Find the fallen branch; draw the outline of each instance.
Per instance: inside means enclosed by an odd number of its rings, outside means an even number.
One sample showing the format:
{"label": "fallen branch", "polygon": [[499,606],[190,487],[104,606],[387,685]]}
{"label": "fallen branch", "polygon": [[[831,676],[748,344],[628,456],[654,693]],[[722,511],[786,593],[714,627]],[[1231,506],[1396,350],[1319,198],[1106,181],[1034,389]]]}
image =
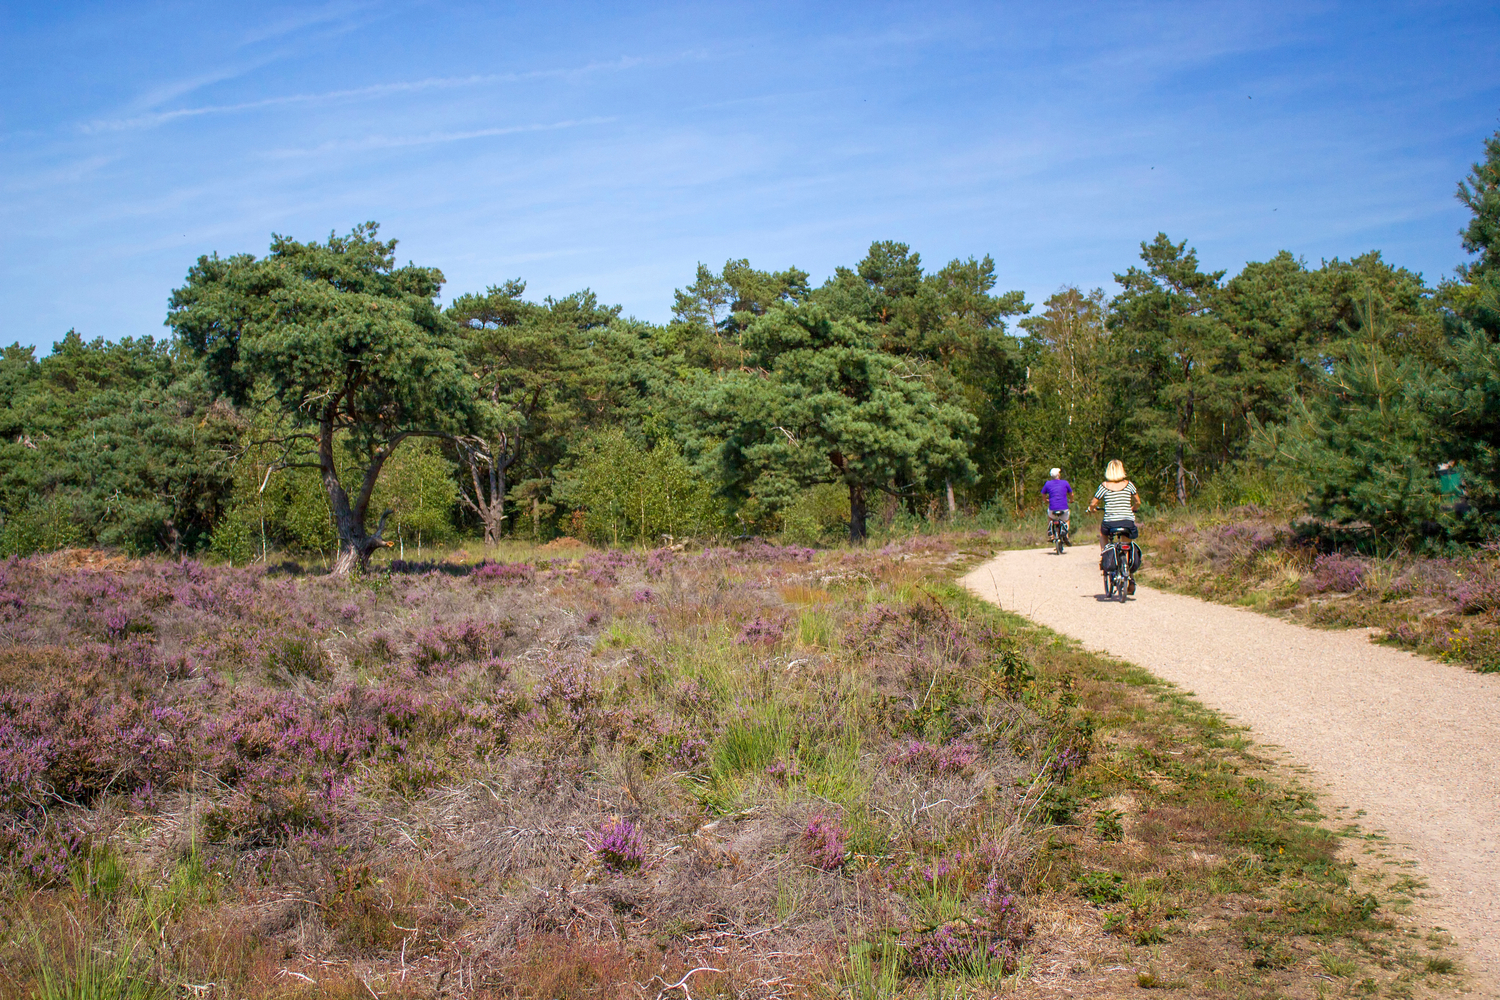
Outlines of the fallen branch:
{"label": "fallen branch", "polygon": [[[718,973],[722,973],[723,970],[711,967],[698,967],[687,972],[678,982],[663,987],[656,996],[656,1000],[664,1000],[666,993],[670,990],[681,988],[687,1000],[692,1000],[686,985],[688,979],[696,973],[706,971]],[[660,981],[660,976],[652,978]]]}

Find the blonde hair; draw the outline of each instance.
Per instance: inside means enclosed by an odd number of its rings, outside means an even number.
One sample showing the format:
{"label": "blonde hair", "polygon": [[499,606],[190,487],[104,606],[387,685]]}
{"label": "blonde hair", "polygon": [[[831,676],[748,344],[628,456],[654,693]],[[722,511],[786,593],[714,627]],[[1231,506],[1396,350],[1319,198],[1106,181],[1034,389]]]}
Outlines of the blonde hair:
{"label": "blonde hair", "polygon": [[1118,481],[1125,480],[1127,477],[1123,462],[1119,459],[1114,459],[1109,462],[1105,474],[1105,478],[1110,481]]}

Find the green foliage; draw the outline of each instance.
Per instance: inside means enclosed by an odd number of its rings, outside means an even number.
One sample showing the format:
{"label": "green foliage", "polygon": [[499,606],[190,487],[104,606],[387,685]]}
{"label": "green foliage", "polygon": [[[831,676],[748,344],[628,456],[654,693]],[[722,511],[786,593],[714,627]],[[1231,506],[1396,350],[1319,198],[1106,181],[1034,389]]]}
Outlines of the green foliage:
{"label": "green foliage", "polygon": [[1025,382],[1025,365],[1015,337],[1007,332],[1005,318],[1030,310],[1021,291],[992,294],[998,283],[992,257],[955,259],[934,273],[924,273],[921,257],[902,242],[876,241],[855,269],[841,268],[812,296],[835,316],[868,324],[878,349],[926,365],[933,390],[942,401],[964,408],[977,422],[962,434],[967,451],[976,464],[977,478],[967,483],[946,478],[943,487],[953,486],[973,497],[987,497],[1013,482],[1009,468],[1015,464],[1019,436],[1013,432],[1012,407]]}
{"label": "green foliage", "polygon": [[1469,253],[1479,255],[1479,259],[1460,268],[1459,273],[1466,283],[1477,286],[1500,275],[1500,131],[1484,140],[1485,162],[1474,164],[1470,176],[1458,185],[1458,197],[1473,213],[1470,222],[1461,235],[1463,248]]}
{"label": "green foliage", "polygon": [[691,383],[681,399],[690,413],[694,449],[713,464],[735,499],[779,511],[803,488],[817,483],[842,482],[851,496],[850,539],[864,539],[866,494],[879,488],[908,494],[944,476],[968,480],[974,471],[961,435],[974,429],[975,420],[965,410],[937,398],[927,366],[879,351],[866,324],[833,318],[823,306],[778,306],[749,325],[744,337],[749,369]]}
{"label": "green foliage", "polygon": [[0,530],[0,556],[28,555],[37,552],[48,552],[83,544],[87,541],[86,532],[73,500],[63,493],[54,492],[33,499],[14,513],[7,516]]}
{"label": "green foliage", "polygon": [[190,271],[186,285],[173,292],[168,323],[203,365],[215,389],[236,404],[257,406],[275,414],[274,431],[284,450],[283,464],[317,466],[340,544],[340,571],[364,564],[380,540],[366,531],[365,516],[383,466],[407,436],[466,433],[478,424],[479,408],[473,381],[461,362],[459,330],[433,304],[443,279],[437,269],[395,265],[395,241],[376,240],[377,226],[369,222],[342,238],[331,234],[326,244],[302,243],[276,235],[266,259],[202,257]]}
{"label": "green foliage", "polygon": [[1195,463],[1197,441],[1191,431],[1203,408],[1222,391],[1215,362],[1228,336],[1224,324],[1212,309],[1224,271],[1204,272],[1199,269],[1196,253],[1183,242],[1173,244],[1163,232],[1152,241],[1141,245],[1144,268],[1133,267],[1115,279],[1124,287],[1112,304],[1111,324],[1124,380],[1126,407],[1138,456],[1133,466],[1164,471],[1180,504],[1187,502],[1190,467]]}
{"label": "green foliage", "polygon": [[711,485],[693,472],[674,443],[665,440],[648,450],[636,444],[619,428],[609,428],[586,439],[568,465],[559,470],[556,496],[573,510],[584,513],[583,525],[591,539],[612,544],[624,542],[651,543],[662,535],[698,536],[716,533],[722,527]]}
{"label": "green foliage", "polygon": [[423,539],[429,542],[446,542],[456,536],[453,515],[457,500],[455,480],[456,466],[442,455],[435,441],[423,440],[400,449],[388,462],[373,496],[373,509],[393,511],[387,532],[397,537]]}
{"label": "green foliage", "polygon": [[254,449],[237,465],[232,496],[213,534],[210,549],[238,565],[269,556],[270,551],[285,551],[301,554],[317,553],[325,557],[337,549],[338,537],[330,517],[327,497],[315,470],[303,468],[275,469],[267,448]]}
{"label": "green foliage", "polygon": [[[275,236],[268,256],[201,257],[170,301],[175,343],[86,341],[71,331],[44,359],[17,344],[0,352],[0,552],[19,553],[80,543],[187,552],[206,544],[239,561],[275,548],[338,554],[336,569],[363,563],[380,541],[365,521],[390,508],[396,535],[434,538],[477,526],[493,544],[506,532],[544,537],[576,513],[598,539],[720,529],[705,490],[724,498],[741,529],[817,542],[842,522],[860,539],[878,491],[885,523],[918,528],[939,516],[1009,516],[1035,504],[1047,469],[1056,465],[1085,492],[1110,458],[1121,457],[1147,499],[1289,507],[1304,484],[1315,514],[1378,534],[1382,544],[1474,542],[1494,533],[1500,500],[1500,269],[1494,265],[1500,212],[1500,132],[1457,192],[1473,215],[1462,244],[1475,258],[1437,289],[1373,252],[1312,266],[1285,250],[1232,276],[1202,267],[1192,247],[1161,234],[1141,245],[1140,262],[1117,276],[1119,294],[1064,287],[1013,335],[1006,321],[1031,309],[1019,291],[1001,292],[991,256],[958,258],[931,272],[908,244],[884,239],[815,289],[802,269],[763,270],[735,258],[677,290],[668,326],[628,320],[589,291],[531,302],[515,278],[437,308],[438,270],[395,264],[394,241],[378,241],[373,223],[319,244]],[[1460,493],[1433,491],[1437,464],[1458,470]],[[638,483],[602,465],[605,451],[646,475]],[[682,501],[645,497],[665,475]]]}
{"label": "green foliage", "polygon": [[[1342,524],[1368,525],[1386,545],[1478,540],[1492,535],[1500,502],[1500,351],[1486,327],[1494,294],[1491,255],[1497,200],[1495,178],[1500,175],[1500,140],[1487,141],[1488,161],[1478,166],[1459,194],[1476,216],[1464,235],[1465,248],[1482,256],[1459,272],[1465,284],[1445,289],[1445,300],[1454,306],[1451,337],[1436,335],[1429,294],[1404,271],[1377,268],[1378,254],[1355,260],[1365,269],[1352,321],[1340,320],[1341,335],[1326,350],[1328,374],[1316,380],[1306,397],[1297,401],[1285,428],[1267,427],[1257,435],[1263,451],[1293,465],[1309,484],[1311,510]],[[1461,486],[1459,493],[1445,496],[1436,478],[1437,467],[1445,462],[1457,465]]]}
{"label": "green foliage", "polygon": [[805,544],[814,544],[828,540],[830,535],[845,528],[850,516],[850,505],[848,491],[837,484],[826,483],[816,485],[802,492],[782,512],[782,536],[785,540]]}
{"label": "green foliage", "polygon": [[594,349],[618,318],[620,307],[603,307],[588,289],[559,300],[548,298],[540,305],[521,299],[526,284],[516,278],[479,295],[460,295],[445,314],[463,330],[464,359],[474,377],[483,408],[477,433],[451,438],[461,466],[458,499],[483,525],[487,544],[496,542],[504,527],[506,499],[517,480],[534,483],[531,493],[539,502],[557,464],[566,456],[569,444],[613,409],[607,351]]}
{"label": "green foliage", "polygon": [[[1252,505],[1271,510],[1298,510],[1303,505],[1308,491],[1308,484],[1301,470],[1291,462],[1263,462],[1252,459],[1223,466],[1201,486],[1197,501],[1204,507],[1221,509]],[[1264,428],[1259,428],[1257,441],[1266,440]],[[1276,444],[1267,444],[1267,452],[1273,454]]]}
{"label": "green foliage", "polygon": [[[211,548],[217,554],[239,564],[266,557],[272,550],[327,557],[337,550],[338,538],[330,513],[327,495],[314,468],[275,468],[275,451],[259,446],[246,452],[235,470],[233,493],[213,533]],[[399,450],[386,465],[372,500],[374,508],[393,511],[387,530],[394,537],[439,543],[451,540],[456,532],[453,518],[456,499],[453,463],[444,457],[434,441],[418,441]]]}
{"label": "green foliage", "polygon": [[205,543],[229,487],[227,455],[237,433],[235,416],[226,408],[215,406],[205,380],[192,362],[152,339],[86,343],[72,331],[40,362],[29,348],[11,347],[0,358],[0,422],[7,437],[0,447],[0,510],[5,516],[0,546],[15,554],[87,543],[114,545],[133,552],[194,550]]}
{"label": "green foliage", "polygon": [[1086,482],[1101,474],[1107,461],[1115,455],[1120,437],[1118,399],[1109,334],[1105,322],[1109,310],[1102,289],[1086,294],[1069,286],[1047,299],[1042,315],[1021,321],[1028,334],[1025,353],[1028,375],[1024,397],[1010,414],[1006,459],[1016,473],[1007,491],[1018,508],[1028,495],[1036,493],[1051,467],[1060,467],[1080,494]]}
{"label": "green foliage", "polygon": [[[696,340],[692,348],[702,366],[715,369],[743,363],[744,350],[739,341],[748,324],[777,304],[795,304],[806,301],[810,294],[807,272],[795,267],[778,272],[753,269],[747,259],[730,259],[718,274],[699,263],[694,284],[674,292],[673,316],[686,328],[678,337]],[[704,335],[713,337],[711,343]]]}

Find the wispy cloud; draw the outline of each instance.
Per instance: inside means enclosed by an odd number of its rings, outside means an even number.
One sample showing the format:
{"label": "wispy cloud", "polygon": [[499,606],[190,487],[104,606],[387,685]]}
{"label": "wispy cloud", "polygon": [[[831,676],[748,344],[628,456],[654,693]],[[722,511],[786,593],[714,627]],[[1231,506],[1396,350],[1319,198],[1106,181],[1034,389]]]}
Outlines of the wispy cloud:
{"label": "wispy cloud", "polygon": [[368,9],[370,5],[362,3],[334,2],[287,17],[268,22],[241,35],[238,41],[242,47],[273,39],[277,39],[302,30],[335,22],[348,22],[352,15]]}
{"label": "wispy cloud", "polygon": [[294,148],[268,151],[268,156],[278,158],[315,156],[333,152],[355,152],[372,150],[423,146],[515,134],[552,131],[615,122],[617,117],[594,117],[556,122],[498,127],[460,131],[437,132],[410,136],[370,136],[358,139],[333,141],[306,148]]}
{"label": "wispy cloud", "polygon": [[[178,120],[214,115],[230,114],[291,105],[312,105],[373,99],[396,94],[525,82],[547,79],[569,79],[597,73],[626,71],[647,63],[647,59],[629,56],[613,60],[589,63],[581,66],[513,73],[439,77],[320,92],[288,95],[230,104],[208,105],[155,112],[116,119],[96,120],[80,127],[86,133],[93,133],[157,127]],[[235,74],[226,74],[211,79],[205,78],[197,87]]]}
{"label": "wispy cloud", "polygon": [[26,176],[11,176],[0,184],[0,190],[13,194],[40,191],[56,186],[76,184],[98,173],[102,168],[119,159],[118,155],[96,155]]}
{"label": "wispy cloud", "polygon": [[[165,82],[150,88],[130,102],[129,107],[140,110],[149,109],[211,85],[233,79],[259,68],[271,61],[273,57],[267,56],[230,66],[223,67],[187,78]],[[147,120],[154,116],[149,114],[142,114],[122,121]],[[85,131],[96,131],[100,130],[85,127]]]}

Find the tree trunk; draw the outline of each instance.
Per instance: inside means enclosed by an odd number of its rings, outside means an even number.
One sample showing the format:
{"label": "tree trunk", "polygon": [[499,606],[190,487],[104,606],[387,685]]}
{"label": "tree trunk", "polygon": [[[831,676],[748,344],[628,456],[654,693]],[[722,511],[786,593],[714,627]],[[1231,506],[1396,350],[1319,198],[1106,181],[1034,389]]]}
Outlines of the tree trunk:
{"label": "tree trunk", "polygon": [[382,539],[382,535],[386,522],[392,511],[387,509],[382,514],[376,531],[372,534],[365,532],[363,522],[357,524],[351,514],[345,518],[334,517],[339,527],[339,548],[330,575],[347,576],[356,572],[363,574],[368,571],[370,559],[375,550],[393,544]]}
{"label": "tree trunk", "polygon": [[493,461],[490,468],[491,492],[489,502],[486,506],[484,518],[486,546],[497,546],[503,530],[504,512],[504,501],[506,490],[506,466]]}
{"label": "tree trunk", "polygon": [[485,439],[455,439],[454,444],[468,469],[472,490],[465,488],[460,482],[459,495],[461,503],[477,515],[484,527],[485,545],[491,547],[497,545],[503,530],[505,496],[507,488],[506,471],[518,456],[518,451],[510,448],[511,438],[501,433],[497,447]]}
{"label": "tree trunk", "polygon": [[1179,506],[1187,505],[1187,496],[1185,462],[1185,443],[1187,432],[1191,425],[1193,410],[1193,397],[1190,391],[1180,412],[1176,457],[1176,490]]}
{"label": "tree trunk", "polygon": [[391,510],[384,511],[374,534],[367,533],[365,523],[369,501],[384,462],[407,435],[399,434],[375,451],[368,466],[364,470],[358,495],[352,503],[339,478],[334,455],[334,421],[339,403],[337,398],[328,403],[320,421],[318,448],[320,473],[330,504],[331,513],[338,536],[338,552],[331,571],[334,576],[347,576],[354,572],[365,573],[368,569],[370,557],[376,549],[390,545],[381,537]]}
{"label": "tree trunk", "polygon": [[866,520],[867,516],[865,489],[862,484],[849,483],[850,507],[849,538],[852,543],[863,544],[867,536]]}
{"label": "tree trunk", "polygon": [[956,501],[952,482],[951,478],[946,478],[945,483],[946,499],[948,515],[951,517],[956,514]]}

